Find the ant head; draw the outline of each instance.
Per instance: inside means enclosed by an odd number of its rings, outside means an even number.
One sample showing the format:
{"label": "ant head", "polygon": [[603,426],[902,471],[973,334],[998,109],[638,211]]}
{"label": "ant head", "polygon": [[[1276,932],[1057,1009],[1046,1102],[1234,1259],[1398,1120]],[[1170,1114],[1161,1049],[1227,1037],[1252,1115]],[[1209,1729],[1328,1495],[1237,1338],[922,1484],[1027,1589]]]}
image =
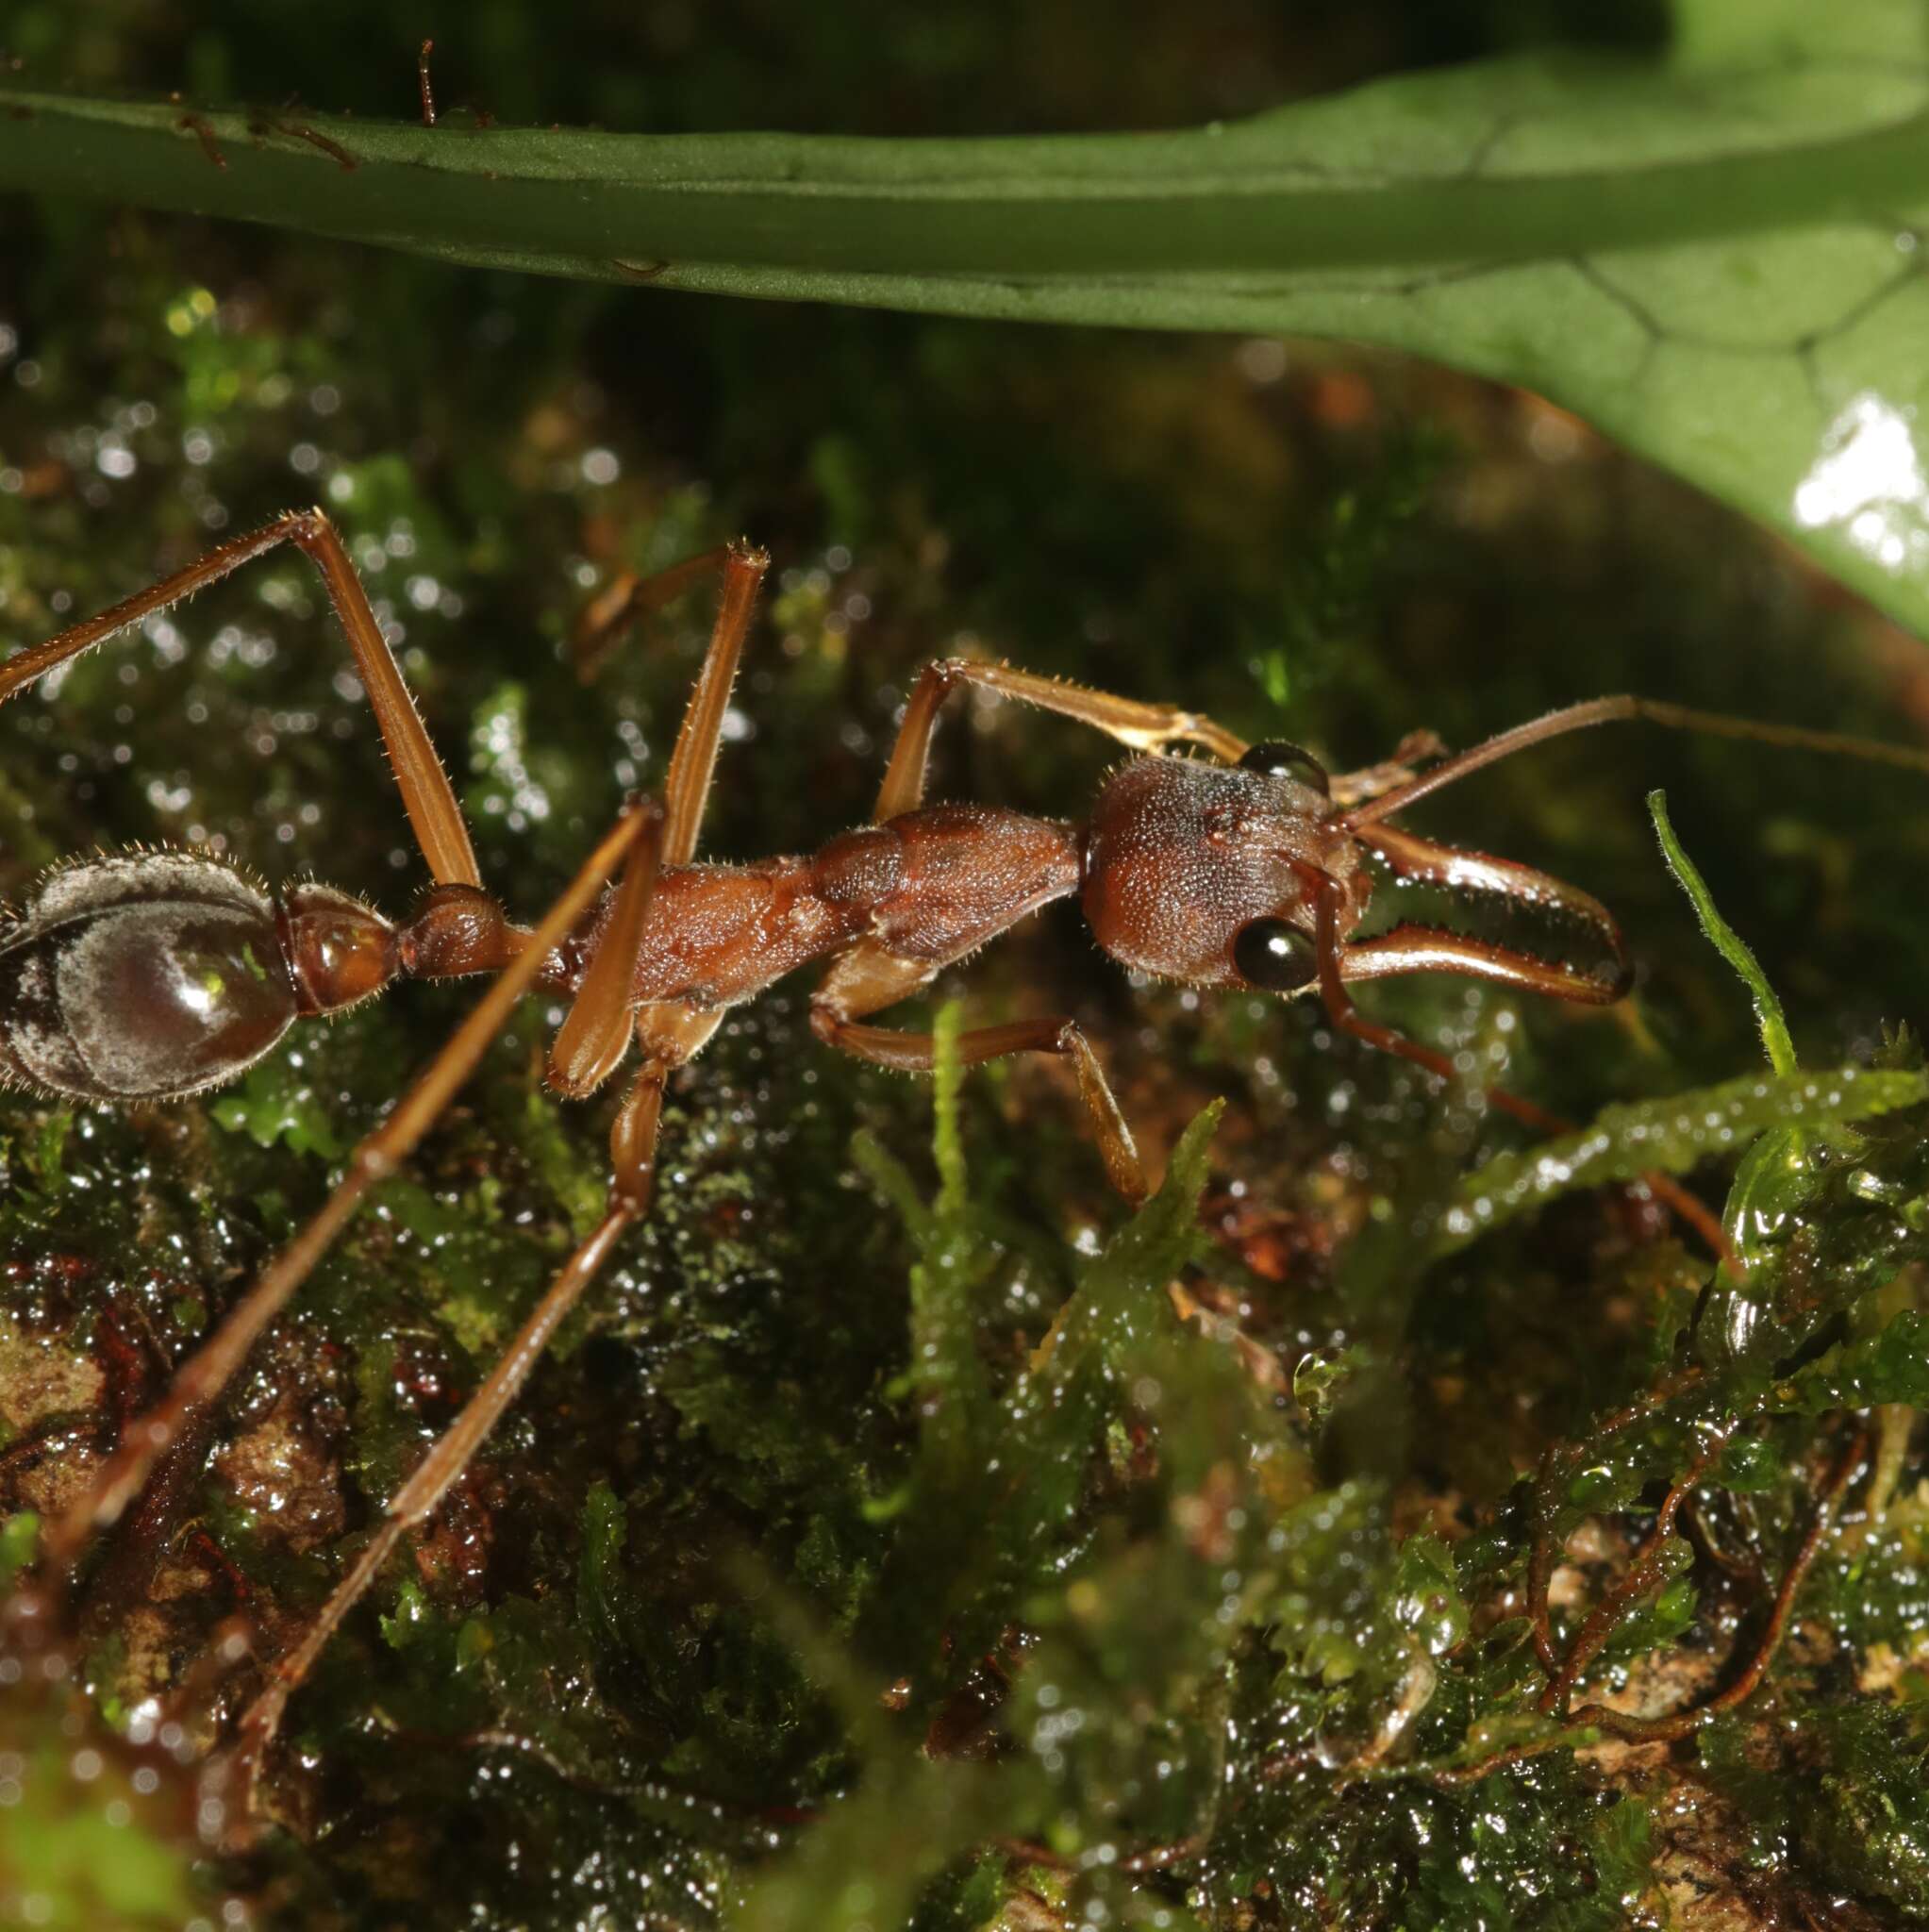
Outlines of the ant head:
{"label": "ant head", "polygon": [[1099,944],[1118,961],[1164,978],[1217,989],[1298,993],[1316,982],[1315,911],[1307,885],[1308,869],[1349,879],[1358,868],[1353,843],[1334,822],[1325,772],[1295,745],[1256,744],[1234,768],[1161,756],[1135,760],[1114,773],[1100,794],[1089,830],[1082,905]]}

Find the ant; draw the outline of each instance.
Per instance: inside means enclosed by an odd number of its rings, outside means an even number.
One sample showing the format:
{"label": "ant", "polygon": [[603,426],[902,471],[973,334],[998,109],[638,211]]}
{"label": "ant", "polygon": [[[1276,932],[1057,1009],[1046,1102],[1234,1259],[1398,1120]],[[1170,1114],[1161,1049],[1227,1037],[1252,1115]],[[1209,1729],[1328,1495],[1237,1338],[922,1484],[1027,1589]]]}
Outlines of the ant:
{"label": "ant", "polygon": [[[427,1519],[514,1399],[545,1346],[651,1198],[665,1082],[706,1045],[728,1010],[809,961],[832,960],[810,1008],[822,1041],[890,1069],[930,1071],[934,1038],[867,1024],[1038,908],[1075,893],[1101,948],[1125,966],[1205,989],[1319,995],[1338,1028],[1448,1078],[1452,1062],[1356,1010],[1355,982],[1441,970],[1571,1001],[1607,1005],[1628,990],[1631,963],[1616,922],[1594,898],[1527,866],[1431,841],[1389,823],[1407,807],[1491,762],[1568,731],[1630,719],[1929,769],[1929,752],[1619,695],[1571,705],[1450,757],[1430,734],[1413,734],[1387,763],[1337,775],[1296,744],[1245,741],[1209,718],[997,665],[949,658],[927,666],[911,693],[869,825],[836,836],[814,854],[725,866],[694,858],[727,705],[768,557],[738,541],[650,578],[622,577],[587,613],[577,647],[590,659],[637,615],[712,575],[722,580],[715,625],[657,802],[630,804],[540,922],[519,926],[483,886],[457,799],[346,551],[324,513],[311,508],[223,543],[185,569],[0,665],[0,703],[75,657],[285,543],[318,570],[373,708],[432,888],[399,926],[347,892],[309,882],[271,893],[223,858],[181,850],[95,855],[55,869],[0,927],[0,1078],[72,1101],[106,1105],[174,1100],[235,1079],[301,1018],[345,1009],[399,979],[497,974],[489,992],[384,1122],[358,1145],[332,1195],[228,1313],[41,1543],[45,1588],[15,1603],[15,1631],[47,1625],[84,1544],[119,1517],[168,1450],[210,1406],[367,1192],[409,1153],[527,991],[569,997],[546,1077],[565,1096],[589,1096],[637,1049],[640,1059],[611,1129],[607,1205],[466,1407],[385,1507],[379,1529],[241,1720],[255,1764],[318,1656],[407,1530]],[[1139,754],[1110,773],[1084,824],[924,799],[928,752],[944,699],[962,686],[993,692],[1092,726]],[[1357,938],[1374,886],[1370,861],[1396,877],[1498,898],[1561,917],[1596,956],[1582,965],[1410,923]],[[974,1027],[957,1041],[965,1064],[1037,1051],[1070,1060],[1113,1189],[1135,1203],[1148,1191],[1133,1137],[1085,1033],[1070,1017]],[[1538,1129],[1562,1124],[1522,1097],[1495,1089],[1489,1098]],[[1707,1208],[1669,1182],[1665,1196],[1721,1246]]]}

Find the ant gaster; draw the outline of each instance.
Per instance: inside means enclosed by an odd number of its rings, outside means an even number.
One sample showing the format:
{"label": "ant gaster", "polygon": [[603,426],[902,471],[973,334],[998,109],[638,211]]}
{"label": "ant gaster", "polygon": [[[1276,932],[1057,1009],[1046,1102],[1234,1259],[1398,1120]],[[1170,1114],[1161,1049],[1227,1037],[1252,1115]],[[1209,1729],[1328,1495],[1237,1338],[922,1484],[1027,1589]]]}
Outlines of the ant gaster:
{"label": "ant gaster", "polygon": [[[708,1041],[727,1010],[809,960],[833,959],[810,1009],[821,1041],[889,1068],[929,1070],[933,1038],[865,1024],[1041,905],[1075,894],[1102,949],[1130,968],[1207,989],[1320,994],[1338,1027],[1447,1077],[1449,1059],[1358,1014],[1349,986],[1380,976],[1446,970],[1573,1001],[1610,1003],[1628,987],[1629,960],[1615,921],[1592,897],[1527,867],[1426,841],[1388,822],[1406,805],[1506,754],[1574,728],[1630,718],[1929,768],[1929,753],[1614,696],[1574,705],[1417,772],[1441,747],[1418,733],[1386,764],[1338,776],[1289,743],[1248,744],[1208,718],[995,665],[950,659],[928,666],[911,694],[869,826],[837,836],[813,855],[731,865],[694,862],[698,827],[766,555],[736,543],[648,579],[624,577],[591,608],[578,645],[590,658],[634,616],[711,574],[722,576],[721,610],[656,804],[630,806],[538,926],[518,926],[484,888],[455,796],[341,541],[322,511],[294,511],[0,666],[0,703],[64,662],[286,542],[319,570],[367,691],[434,888],[399,927],[350,894],[311,883],[271,893],[220,858],[175,851],[98,856],[56,869],[0,926],[0,1077],[90,1103],[169,1100],[234,1079],[302,1016],[341,1010],[400,978],[496,974],[491,991],[385,1121],[362,1142],[325,1205],[235,1306],[42,1542],[46,1588],[23,1596],[15,1624],[49,1619],[85,1541],[117,1518],[192,1418],[206,1410],[369,1190],[410,1151],[527,990],[571,999],[547,1065],[550,1084],[571,1097],[592,1093],[637,1045],[640,1059],[612,1129],[608,1206],[468,1405],[387,1506],[379,1530],[241,1720],[256,1759],[313,1661],[406,1530],[430,1514],[519,1391],[551,1336],[650,1200],[664,1082]],[[1019,700],[1099,729],[1139,755],[1109,775],[1084,825],[977,804],[924,804],[927,753],[944,697],[963,685]],[[1373,888],[1370,859],[1395,876],[1528,904],[1565,919],[1594,957],[1577,965],[1408,923],[1356,939]],[[1070,1017],[972,1028],[957,1042],[966,1064],[1033,1050],[1071,1060],[1112,1186],[1132,1201],[1147,1191],[1134,1141],[1084,1032]],[[1560,1124],[1529,1102],[1496,1090],[1492,1099],[1537,1127]],[[1706,1230],[1707,1210],[1670,1184],[1668,1197]],[[1211,761],[1160,755],[1180,744],[1205,750]]]}

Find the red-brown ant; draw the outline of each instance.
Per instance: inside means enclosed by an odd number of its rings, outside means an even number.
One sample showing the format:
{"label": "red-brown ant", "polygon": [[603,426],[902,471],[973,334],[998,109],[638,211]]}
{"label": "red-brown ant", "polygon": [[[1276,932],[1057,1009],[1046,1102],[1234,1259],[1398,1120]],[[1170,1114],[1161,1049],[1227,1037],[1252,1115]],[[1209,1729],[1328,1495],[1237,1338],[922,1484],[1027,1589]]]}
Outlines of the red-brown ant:
{"label": "red-brown ant", "polygon": [[[650,1199],[664,1082],[708,1041],[726,1011],[809,960],[834,959],[810,1009],[822,1041],[889,1068],[929,1070],[933,1038],[863,1024],[1045,903],[1076,893],[1101,947],[1126,966],[1203,988],[1296,994],[1316,988],[1339,1027],[1446,1077],[1452,1063],[1355,1011],[1353,981],[1446,970],[1570,1000],[1605,1005],[1626,991],[1629,960],[1615,921],[1593,898],[1527,867],[1426,841],[1388,822],[1424,795],[1516,750],[1576,728],[1631,718],[1929,769],[1929,753],[1619,696],[1579,703],[1416,772],[1438,745],[1419,734],[1388,764],[1334,776],[1296,745],[1245,742],[1208,718],[993,665],[949,659],[927,667],[911,695],[869,826],[835,837],[814,855],[735,865],[692,862],[725,710],[767,558],[734,544],[647,580],[625,579],[593,608],[582,642],[592,651],[633,615],[714,572],[723,587],[713,635],[668,767],[661,803],[629,808],[537,927],[517,926],[483,887],[457,803],[342,544],[323,512],[293,512],[0,666],[0,703],[75,656],[287,542],[319,570],[369,696],[435,888],[399,928],[353,896],[317,884],[270,893],[221,858],[180,851],[96,857],[58,868],[0,927],[0,1077],[87,1103],[169,1100],[231,1080],[264,1055],[299,1016],[342,1009],[400,978],[497,974],[491,991],[380,1127],[360,1143],[332,1196],[180,1371],[163,1403],[128,1430],[82,1499],[45,1532],[42,1564],[58,1587],[88,1538],[117,1518],[192,1418],[207,1408],[370,1189],[412,1149],[525,991],[540,989],[572,999],[547,1064],[550,1083],[567,1096],[592,1093],[637,1045],[641,1058],[612,1129],[608,1206],[466,1407],[387,1506],[382,1526],[241,1721],[256,1749],[274,1736],[287,1700],[407,1528],[426,1519],[513,1399],[552,1335]],[[923,803],[927,754],[943,699],[967,684],[1068,716],[1140,753],[1107,777],[1085,825],[980,805]],[[1566,920],[1596,956],[1579,966],[1410,923],[1355,940],[1372,891],[1372,859],[1395,876],[1527,904]],[[1130,1201],[1146,1192],[1134,1141],[1082,1029],[1055,1016],[968,1030],[957,1042],[966,1064],[1037,1050],[1072,1061],[1112,1185]],[[1498,1091],[1490,1097],[1534,1125],[1552,1124],[1533,1104]],[[54,1601],[44,1591],[21,1598],[28,1621]],[[1158,756],[1185,743],[1212,761]]]}

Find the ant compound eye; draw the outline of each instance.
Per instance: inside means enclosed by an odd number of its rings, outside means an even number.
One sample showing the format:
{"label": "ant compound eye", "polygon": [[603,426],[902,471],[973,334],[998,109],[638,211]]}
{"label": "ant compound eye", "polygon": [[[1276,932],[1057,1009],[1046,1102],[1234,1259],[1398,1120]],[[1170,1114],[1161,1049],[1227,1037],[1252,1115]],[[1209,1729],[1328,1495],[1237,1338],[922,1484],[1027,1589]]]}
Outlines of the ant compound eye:
{"label": "ant compound eye", "polygon": [[1269,918],[1250,922],[1236,936],[1233,950],[1234,962],[1240,975],[1254,988],[1283,993],[1299,991],[1312,983],[1318,974],[1317,948],[1313,937],[1284,920]]}
{"label": "ant compound eye", "polygon": [[1252,745],[1239,759],[1239,769],[1274,778],[1291,780],[1330,796],[1330,782],[1325,769],[1304,748],[1284,741],[1268,741]]}

